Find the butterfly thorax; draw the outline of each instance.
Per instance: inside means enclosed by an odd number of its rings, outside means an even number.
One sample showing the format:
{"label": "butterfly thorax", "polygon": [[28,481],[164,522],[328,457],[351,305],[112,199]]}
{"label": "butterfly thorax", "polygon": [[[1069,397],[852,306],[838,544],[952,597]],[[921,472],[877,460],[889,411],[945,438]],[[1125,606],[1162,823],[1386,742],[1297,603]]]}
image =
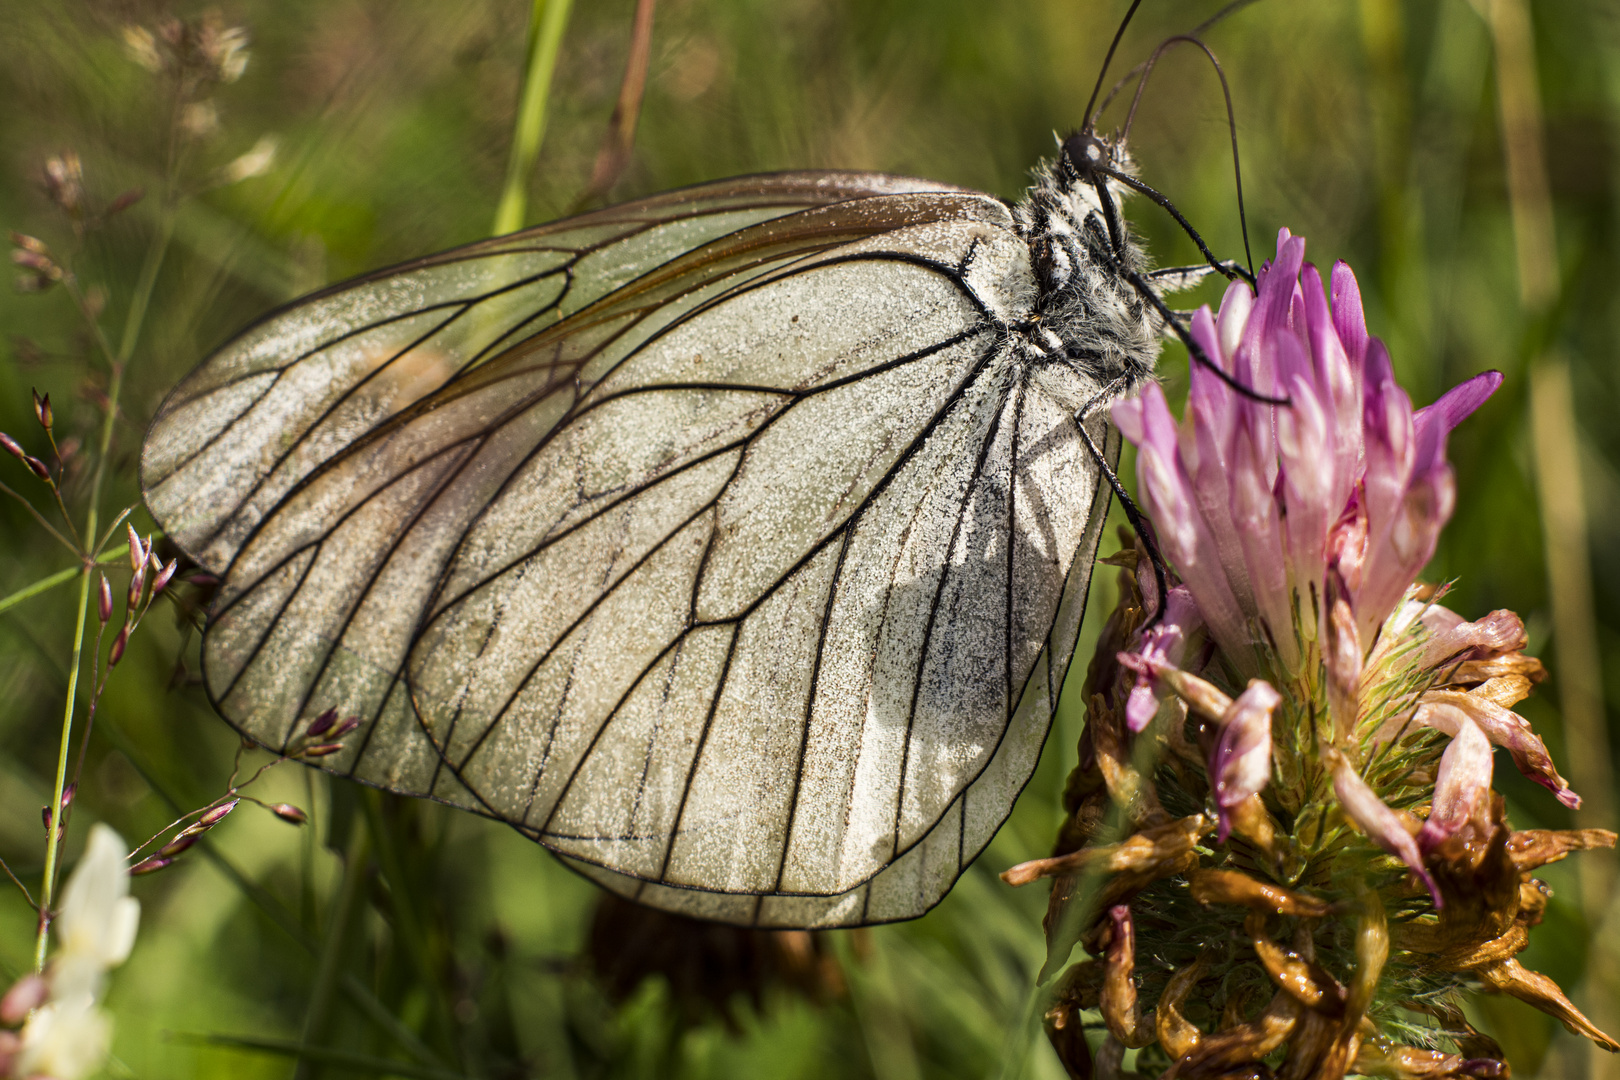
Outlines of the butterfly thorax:
{"label": "butterfly thorax", "polygon": [[[1103,180],[1113,204],[1113,223],[1089,171],[1072,163],[1067,150],[1055,160],[1043,162],[1034,170],[1034,182],[1013,213],[1027,243],[1037,288],[1035,315],[1027,329],[1031,360],[1071,364],[1104,385],[1124,376],[1129,389],[1152,375],[1160,348],[1155,314],[1125,275],[1125,271],[1144,274],[1147,258],[1118,210],[1129,189],[1114,179]],[[1092,137],[1088,145],[1101,148],[1111,169],[1134,176],[1134,165],[1122,148]]]}

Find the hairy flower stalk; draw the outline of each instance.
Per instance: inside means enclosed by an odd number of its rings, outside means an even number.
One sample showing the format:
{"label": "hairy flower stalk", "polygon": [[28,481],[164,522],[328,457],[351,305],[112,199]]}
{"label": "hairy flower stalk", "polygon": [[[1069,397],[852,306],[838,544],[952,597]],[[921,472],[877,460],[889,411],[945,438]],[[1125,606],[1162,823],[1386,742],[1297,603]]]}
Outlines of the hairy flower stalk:
{"label": "hairy flower stalk", "polygon": [[[1462,993],[1482,987],[1526,1000],[1613,1052],[1620,1046],[1588,1021],[1553,982],[1516,961],[1549,896],[1532,871],[1577,849],[1614,845],[1610,831],[1514,831],[1492,786],[1493,747],[1569,807],[1579,803],[1527,722],[1511,710],[1544,675],[1516,615],[1501,610],[1471,622],[1441,605],[1444,590],[1414,583],[1455,504],[1446,438],[1501,382],[1496,372],[1481,374],[1414,412],[1381,342],[1366,333],[1355,277],[1342,262],[1331,273],[1331,305],[1301,240],[1284,232],[1255,292],[1234,282],[1217,313],[1198,311],[1191,332],[1207,356],[1242,384],[1290,403],[1274,407],[1234,392],[1210,372],[1194,366],[1185,416],[1178,423],[1157,386],[1115,406],[1113,419],[1138,450],[1138,489],[1171,574],[1162,612],[1145,546],[1133,538],[1110,562],[1121,568],[1121,596],[1087,674],[1087,718],[1055,856],[1008,870],[1012,884],[1051,877],[1046,978],[1081,944],[1088,955],[1057,980],[1046,1027],[1071,1076],[1115,1075],[1132,1047],[1143,1075],[1333,1080],[1351,1073],[1393,1078],[1499,1077],[1509,1072],[1498,1046],[1463,1019]],[[1098,1009],[1106,1036],[1094,1052],[1084,1033],[1083,1012]]]}

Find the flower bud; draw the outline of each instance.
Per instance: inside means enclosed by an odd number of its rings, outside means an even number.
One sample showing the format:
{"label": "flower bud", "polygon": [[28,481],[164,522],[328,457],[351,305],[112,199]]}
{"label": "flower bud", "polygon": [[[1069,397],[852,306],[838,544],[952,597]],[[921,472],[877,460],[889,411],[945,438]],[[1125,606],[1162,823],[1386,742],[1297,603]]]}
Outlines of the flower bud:
{"label": "flower bud", "polygon": [[74,217],[78,217],[83,207],[83,171],[79,156],[71,151],[48,159],[45,165],[45,187],[48,197],[60,207]]}
{"label": "flower bud", "polygon": [[[1207,719],[1219,721],[1232,705],[1232,700],[1217,687],[1202,679],[1179,669],[1160,664],[1152,664],[1152,673],[1162,680],[1196,712]],[[1132,667],[1123,653],[1119,659],[1123,666]]]}
{"label": "flower bud", "polygon": [[205,828],[210,828],[222,821],[239,803],[240,799],[232,799],[227,802],[211,808],[199,817],[197,824]]}
{"label": "flower bud", "polygon": [[31,973],[17,980],[0,999],[0,1022],[9,1027],[14,1027],[22,1023],[32,1011],[44,1003],[49,994],[49,984],[42,975]]}
{"label": "flower bud", "polygon": [[11,258],[14,264],[37,272],[53,279],[60,278],[60,269],[48,255],[28,250],[18,249],[11,252]]}
{"label": "flower bud", "polygon": [[317,758],[327,756],[341,751],[345,748],[342,743],[329,742],[310,746],[299,752],[296,756],[306,758]]}
{"label": "flower bud", "polygon": [[307,737],[316,737],[322,735],[330,729],[337,720],[337,709],[329,708],[313,719],[307,727],[306,732]]}
{"label": "flower bud", "polygon": [[104,625],[110,620],[113,610],[113,600],[111,587],[104,573],[99,576],[98,594],[97,601],[98,605],[97,610],[99,621]]}
{"label": "flower bud", "polygon": [[192,825],[178,834],[158,852],[160,857],[171,859],[178,856],[192,846],[206,829],[198,829]]}
{"label": "flower bud", "polygon": [[47,482],[51,481],[51,475],[49,469],[43,461],[30,455],[23,458],[24,465],[40,479]]}
{"label": "flower bud", "polygon": [[350,716],[332,730],[328,737],[329,741],[336,742],[360,726],[362,719],[358,716]]}
{"label": "flower bud", "polygon": [[137,203],[145,196],[142,189],[136,188],[123,192],[112,200],[104,211],[103,216],[109,218],[131,207]]}
{"label": "flower bud", "polygon": [[25,458],[26,454],[22,447],[10,436],[4,432],[0,432],[0,448],[4,449],[20,460]]}
{"label": "flower bud", "polygon": [[109,651],[108,661],[107,665],[109,669],[117,665],[123,656],[126,647],[129,632],[127,626],[120,629]]}
{"label": "flower bud", "polygon": [[271,812],[283,820],[296,825],[303,825],[307,820],[307,814],[299,807],[284,803],[277,803],[267,807]]}
{"label": "flower bud", "polygon": [[1265,680],[1253,679],[1245,690],[1222,714],[1220,734],[1209,756],[1208,773],[1214,786],[1220,821],[1218,838],[1223,844],[1230,833],[1232,809],[1263,790],[1269,781],[1272,763],[1271,721],[1273,712],[1283,699]]}
{"label": "flower bud", "polygon": [[146,567],[144,562],[135,570],[131,579],[126,599],[127,608],[132,611],[139,605],[145,582],[145,573]]}
{"label": "flower bud", "polygon": [[148,858],[132,867],[129,872],[131,876],[139,876],[156,872],[166,868],[174,862],[173,858],[160,855],[156,855]]}
{"label": "flower bud", "polygon": [[1339,739],[1348,740],[1354,732],[1358,716],[1360,686],[1363,668],[1363,655],[1356,618],[1348,601],[1345,584],[1335,570],[1326,574],[1328,609],[1325,619],[1326,638],[1323,650],[1330,713]]}
{"label": "flower bud", "polygon": [[36,416],[41,426],[48,430],[53,427],[54,419],[48,394],[42,396],[34,389],[33,399]]}
{"label": "flower bud", "polygon": [[143,544],[132,525],[127,525],[130,564],[132,571],[140,571],[146,563],[149,549]]}
{"label": "flower bud", "polygon": [[160,595],[175,573],[178,567],[178,557],[160,569],[152,584],[151,595],[154,599]]}

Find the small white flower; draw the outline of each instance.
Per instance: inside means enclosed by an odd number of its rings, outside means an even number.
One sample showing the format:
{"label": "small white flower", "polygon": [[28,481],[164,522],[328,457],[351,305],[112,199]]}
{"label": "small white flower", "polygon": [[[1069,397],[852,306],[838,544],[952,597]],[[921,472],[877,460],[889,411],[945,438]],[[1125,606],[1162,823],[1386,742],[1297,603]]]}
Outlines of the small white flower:
{"label": "small white flower", "polygon": [[225,165],[221,171],[224,182],[228,184],[263,175],[272,167],[278,147],[278,138],[273,135],[264,135],[246,152]]}
{"label": "small white flower", "polygon": [[47,1075],[56,1080],[78,1080],[93,1073],[104,1061],[110,1045],[111,1019],[96,1005],[104,986],[106,971],[124,962],[132,949],[139,921],[139,902],[130,896],[126,845],[114,830],[98,823],[91,831],[87,847],[65,888],[55,926],[59,947],[48,970],[49,1000],[32,1014],[22,1032],[22,1044],[15,1071],[18,1076]]}
{"label": "small white flower", "polygon": [[161,71],[164,63],[152,33],[144,27],[131,25],[124,28],[123,35],[127,53],[138,65],[151,72]]}

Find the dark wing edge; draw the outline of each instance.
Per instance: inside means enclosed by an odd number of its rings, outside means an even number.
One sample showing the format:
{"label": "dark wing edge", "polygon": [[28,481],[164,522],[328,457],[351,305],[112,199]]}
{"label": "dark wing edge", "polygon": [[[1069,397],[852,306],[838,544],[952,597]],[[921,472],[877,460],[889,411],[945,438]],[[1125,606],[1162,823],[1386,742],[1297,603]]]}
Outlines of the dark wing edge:
{"label": "dark wing edge", "polygon": [[[940,904],[1011,815],[1016,795],[971,848],[965,841],[966,806],[974,791],[971,785],[952,805],[938,825],[888,867],[850,891],[833,897],[731,894],[668,885],[637,878],[552,850],[562,865],[623,898],[685,916],[756,929],[828,929],[887,924],[918,918]],[[1087,605],[1096,556],[1107,520],[1112,488],[1099,481],[1088,511],[1091,524],[1065,586],[1063,603],[1039,665],[1026,685],[1019,708],[1034,700],[1042,673],[1048,678],[1044,696],[1049,707],[1028,768],[1005,762],[1005,740],[985,772],[1001,767],[1022,776],[1016,791],[1021,795],[1044,748],[1063,686],[1076,658],[1074,650]],[[1118,430],[1108,423],[1094,433],[1111,467],[1117,466],[1122,443]],[[955,846],[954,871],[947,871],[939,864],[951,865],[951,847]],[[528,838],[545,841],[519,828]]]}

